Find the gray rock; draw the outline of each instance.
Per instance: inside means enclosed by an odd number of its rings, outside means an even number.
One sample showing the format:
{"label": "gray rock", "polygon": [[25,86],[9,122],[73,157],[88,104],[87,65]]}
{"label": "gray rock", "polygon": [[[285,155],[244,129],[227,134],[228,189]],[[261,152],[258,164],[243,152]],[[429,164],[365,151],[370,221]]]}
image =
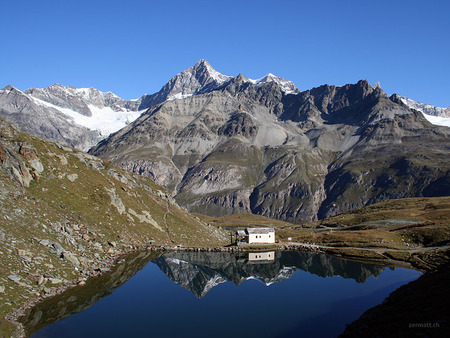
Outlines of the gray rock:
{"label": "gray rock", "polygon": [[49,246],[50,245],[50,241],[46,239],[42,239],[44,240],[39,241],[39,244],[46,246]]}
{"label": "gray rock", "polygon": [[50,283],[51,281],[51,284],[59,284],[63,282],[63,280],[58,278],[49,278],[50,279],[48,279]]}
{"label": "gray rock", "polygon": [[74,174],[71,174],[67,175],[67,179],[71,182],[76,182],[74,181],[78,179],[78,176],[75,172]]}
{"label": "gray rock", "polygon": [[0,293],[4,293],[5,289],[5,287],[1,285],[0,286]]}
{"label": "gray rock", "polygon": [[11,280],[15,282],[19,282],[21,279],[22,278],[15,275],[10,275],[7,277],[10,281]]}
{"label": "gray rock", "polygon": [[52,246],[56,251],[57,252],[63,252],[66,250],[61,246],[62,245],[56,242],[54,242],[53,244],[52,242]]}
{"label": "gray rock", "polygon": [[70,235],[72,236],[73,234],[73,230],[70,226],[66,226],[65,228],[64,226],[64,231]]}
{"label": "gray rock", "polygon": [[102,245],[99,243],[97,242],[92,245],[97,249],[102,249]]}
{"label": "gray rock", "polygon": [[75,255],[70,252],[66,251],[61,254],[61,258],[68,261],[77,267],[81,266],[80,265],[80,263],[78,259]]}

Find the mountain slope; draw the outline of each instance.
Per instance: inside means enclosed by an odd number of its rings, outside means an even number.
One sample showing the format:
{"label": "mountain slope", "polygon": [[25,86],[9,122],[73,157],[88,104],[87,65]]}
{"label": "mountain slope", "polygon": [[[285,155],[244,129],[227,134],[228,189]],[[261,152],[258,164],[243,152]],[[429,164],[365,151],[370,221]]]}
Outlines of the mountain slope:
{"label": "mountain slope", "polygon": [[[141,113],[151,106],[168,101],[195,95],[216,89],[233,78],[216,72],[206,60],[200,60],[196,65],[176,75],[157,93],[143,96],[135,100],[127,101],[110,92],[102,92],[94,88],[77,88],[55,84],[45,88],[31,88],[22,92],[10,85],[0,90],[0,116],[15,125],[22,131],[47,140],[74,147],[86,151],[108,135],[117,131],[136,119]],[[248,80],[255,84],[273,82],[280,86],[285,92],[295,93],[299,91],[292,82],[283,79],[272,74],[268,75],[258,80]]]}
{"label": "mountain slope", "polygon": [[0,310],[3,315],[29,298],[50,291],[49,288],[70,280],[84,279],[111,263],[115,255],[136,246],[146,246],[152,241],[157,244],[204,246],[217,246],[227,241],[220,231],[200,221],[175,203],[162,189],[147,178],[127,172],[107,162],[71,148],[56,145],[19,132],[0,118],[0,254],[5,258],[0,266],[0,302],[5,305]]}
{"label": "mountain slope", "polygon": [[436,196],[448,194],[450,175],[448,128],[433,126],[418,112],[409,108],[394,96],[389,99],[379,86],[372,87],[365,81],[340,87],[326,85],[292,95],[275,81],[250,81],[241,74],[214,89],[178,100],[168,101],[151,107],[133,123],[101,142],[91,152],[134,172],[148,176],[168,187],[178,202],[192,211],[217,216],[240,212],[249,212],[295,222],[303,222],[325,217],[387,199],[416,196]]}

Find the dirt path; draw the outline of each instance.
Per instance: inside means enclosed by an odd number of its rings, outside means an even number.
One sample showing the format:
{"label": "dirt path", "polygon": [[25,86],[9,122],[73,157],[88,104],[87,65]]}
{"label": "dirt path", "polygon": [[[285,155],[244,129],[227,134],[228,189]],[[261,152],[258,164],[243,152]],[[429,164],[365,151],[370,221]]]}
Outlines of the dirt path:
{"label": "dirt path", "polygon": [[288,242],[287,245],[291,245],[305,247],[313,249],[321,249],[325,250],[330,249],[341,249],[362,250],[375,252],[381,254],[385,252],[398,252],[419,253],[428,252],[445,251],[450,249],[450,246],[427,247],[423,247],[410,249],[397,249],[380,247],[378,248],[373,248],[351,247],[340,247],[320,245],[316,244],[312,244],[297,242]]}
{"label": "dirt path", "polygon": [[169,203],[167,200],[166,203],[167,210],[164,214],[163,219],[165,225],[166,231],[168,238],[172,244],[174,242],[171,237],[170,234],[169,228],[167,222],[167,214],[171,212],[170,211]]}

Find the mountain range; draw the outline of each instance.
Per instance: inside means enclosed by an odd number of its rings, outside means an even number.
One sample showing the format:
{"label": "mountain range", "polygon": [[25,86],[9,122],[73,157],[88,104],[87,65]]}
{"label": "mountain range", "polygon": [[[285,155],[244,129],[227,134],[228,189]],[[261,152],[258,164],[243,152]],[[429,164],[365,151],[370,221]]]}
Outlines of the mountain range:
{"label": "mountain range", "polygon": [[[397,94],[388,97],[378,84],[373,86],[364,80],[341,87],[326,85],[301,92],[292,82],[270,74],[258,80],[247,79],[243,74],[233,77],[220,74],[203,59],[197,64],[172,78],[159,92],[130,101],[123,100],[111,93],[103,93],[94,89],[78,89],[56,85],[41,89],[32,89],[22,92],[10,86],[0,91],[0,116],[16,124],[20,129],[43,138],[77,147],[85,150],[92,146],[90,153],[111,161],[126,169],[149,177],[166,187],[179,203],[189,210],[215,216],[244,212],[249,212],[298,223],[319,219],[383,200],[402,197],[447,195],[450,189],[448,128],[430,124],[427,119],[442,124],[449,118],[449,110],[420,104]],[[111,116],[110,124],[92,122],[102,116]]]}
{"label": "mountain range", "polygon": [[[163,102],[182,98],[212,90],[229,81],[232,77],[223,75],[214,70],[207,61],[201,60],[194,66],[173,77],[159,92],[149,95],[145,95],[135,100],[127,101],[110,92],[102,92],[94,88],[77,88],[55,84],[45,88],[32,88],[22,91],[10,85],[0,90],[0,116],[15,125],[22,131],[41,138],[86,151],[110,134],[117,131],[133,121],[142,113],[152,106]],[[257,80],[251,80],[255,83],[277,82],[289,92],[300,92],[293,83],[271,74]]]}

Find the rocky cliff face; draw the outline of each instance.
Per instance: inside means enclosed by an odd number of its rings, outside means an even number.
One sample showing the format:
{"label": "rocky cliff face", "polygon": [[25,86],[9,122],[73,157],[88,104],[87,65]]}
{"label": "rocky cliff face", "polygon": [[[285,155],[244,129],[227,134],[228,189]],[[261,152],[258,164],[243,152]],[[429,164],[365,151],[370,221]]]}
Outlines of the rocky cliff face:
{"label": "rocky cliff face", "polygon": [[418,111],[411,109],[394,97],[390,98],[377,86],[372,87],[365,81],[340,87],[326,85],[303,92],[294,89],[289,90],[282,81],[250,80],[241,75],[224,80],[222,85],[205,88],[189,96],[152,106],[133,123],[101,142],[91,152],[135,172],[149,176],[168,187],[178,202],[193,211],[216,216],[240,212],[250,212],[294,222],[303,222],[325,217],[386,199],[416,196],[436,196],[447,194],[450,178],[449,147],[448,140],[450,128],[431,126]]}

